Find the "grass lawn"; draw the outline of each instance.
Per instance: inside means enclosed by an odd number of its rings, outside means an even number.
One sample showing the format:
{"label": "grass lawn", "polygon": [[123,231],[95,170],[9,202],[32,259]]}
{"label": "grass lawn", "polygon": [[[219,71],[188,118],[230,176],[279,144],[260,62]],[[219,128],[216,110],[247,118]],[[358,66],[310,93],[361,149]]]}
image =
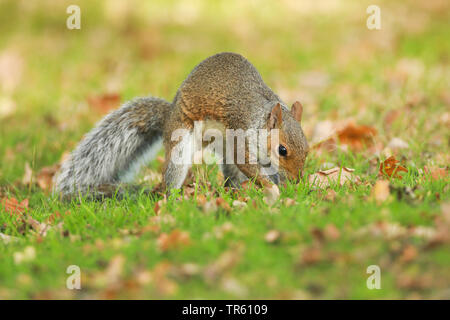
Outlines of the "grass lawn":
{"label": "grass lawn", "polygon": [[[449,4],[445,1],[377,1],[381,9],[381,30],[368,30],[366,25],[368,1],[254,1],[126,1],[1,1],[0,11],[0,299],[145,299],[242,299],[333,299],[450,298],[450,196],[448,172],[450,131]],[[61,202],[51,191],[50,179],[61,160],[105,113],[136,96],[154,95],[171,100],[188,72],[203,59],[222,50],[244,54],[258,69],[266,83],[289,104],[299,99],[304,107],[302,126],[312,148],[306,163],[304,180],[280,188],[279,193],[251,186],[237,190],[225,189],[217,166],[195,166],[186,188],[164,200],[162,195],[131,194],[120,200]],[[359,182],[341,184],[330,180],[329,187],[314,185],[308,178],[319,171],[337,167],[353,168]],[[139,181],[149,188],[161,181],[161,163],[157,158],[139,175]],[[67,5],[78,4],[81,9],[81,30],[66,29]],[[68,266],[77,265],[81,273],[81,290],[69,290],[66,286]],[[368,266],[379,266],[381,289],[368,289]],[[386,165],[380,175],[380,165],[393,155],[406,170],[392,173]]]}

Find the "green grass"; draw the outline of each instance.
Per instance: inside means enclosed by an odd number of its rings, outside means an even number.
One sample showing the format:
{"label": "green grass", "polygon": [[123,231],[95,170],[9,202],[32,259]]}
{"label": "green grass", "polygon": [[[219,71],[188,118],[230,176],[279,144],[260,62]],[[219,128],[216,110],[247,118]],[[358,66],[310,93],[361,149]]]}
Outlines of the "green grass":
{"label": "green grass", "polygon": [[[74,2],[42,1],[38,6],[27,2],[3,1],[0,5],[0,62],[6,54],[15,57],[21,72],[9,66],[7,76],[0,75],[0,112],[6,98],[14,103],[13,112],[0,116],[0,198],[29,199],[29,208],[23,214],[42,223],[55,216],[47,236],[38,236],[28,223],[19,222],[0,205],[0,233],[16,237],[15,241],[6,244],[0,241],[0,299],[163,298],[267,298],[274,299],[323,298],[449,298],[450,276],[450,252],[447,238],[436,244],[417,229],[449,235],[444,206],[450,199],[448,177],[434,180],[422,173],[424,166],[447,168],[449,161],[449,46],[445,32],[450,26],[448,5],[436,1],[400,3],[381,1],[382,31],[369,31],[365,26],[365,9],[371,1],[350,1],[323,9],[287,1],[261,1],[259,5],[235,1],[195,2],[197,6],[183,7],[181,2],[152,1],[148,4],[130,3],[121,8],[111,2],[75,1],[82,9],[82,30],[72,31],[65,29],[65,8]],[[184,199],[173,194],[156,215],[154,208],[161,196],[132,195],[120,200],[63,202],[34,185],[25,185],[21,182],[27,162],[35,173],[58,162],[103,115],[89,106],[88,97],[117,92],[123,101],[149,94],[172,99],[179,85],[193,67],[204,58],[219,51],[234,51],[243,54],[258,68],[266,82],[288,103],[301,100],[305,108],[303,124],[307,137],[312,138],[314,125],[325,120],[336,122],[350,118],[378,129],[374,141],[382,146],[379,154],[369,150],[328,152],[314,148],[307,160],[305,176],[314,173],[327,163],[353,168],[362,181],[360,185],[331,186],[336,193],[335,199],[327,197],[327,190],[315,190],[305,181],[282,188],[280,198],[270,207],[264,200],[263,190],[254,189],[226,192],[217,176],[217,168],[209,168],[208,180],[218,194],[205,189],[204,167],[194,171],[199,185],[196,195],[204,194],[208,200],[222,197],[232,208],[206,212],[193,196]],[[401,179],[392,179],[390,199],[378,204],[372,195],[379,165],[390,153],[385,147],[394,136],[409,143],[409,148],[394,153],[409,170]],[[188,233],[189,240],[167,250],[161,250],[161,234],[170,234],[175,230]],[[381,269],[381,290],[369,290],[366,285],[368,265],[378,265]],[[80,266],[82,290],[67,290],[68,265]],[[28,261],[19,262],[16,257],[28,247],[33,247],[36,255]],[[240,209],[231,204],[240,197],[248,197],[247,207]],[[280,232],[276,242],[269,242],[264,238],[271,229]],[[160,171],[160,165],[155,160],[143,174]],[[400,115],[388,124],[385,117],[396,110]],[[296,200],[296,205],[285,206],[285,198]],[[308,79],[307,72],[314,72],[319,75]],[[407,258],[410,247],[417,253]],[[17,76],[12,86],[6,83]]]}

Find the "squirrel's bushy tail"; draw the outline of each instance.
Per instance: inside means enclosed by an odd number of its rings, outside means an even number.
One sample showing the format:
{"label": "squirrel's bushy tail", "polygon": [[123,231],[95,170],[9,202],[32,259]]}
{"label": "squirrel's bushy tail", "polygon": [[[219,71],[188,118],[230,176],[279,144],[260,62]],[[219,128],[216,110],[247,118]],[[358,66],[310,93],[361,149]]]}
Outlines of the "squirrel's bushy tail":
{"label": "squirrel's bushy tail", "polygon": [[103,186],[113,186],[123,182],[130,182],[141,167],[154,157],[159,150],[165,121],[172,107],[171,103],[159,98],[149,97],[135,99],[126,103],[119,109],[109,114],[96,125],[83,139],[63,164],[55,180],[55,191],[63,196],[68,196],[80,194],[84,195]]}

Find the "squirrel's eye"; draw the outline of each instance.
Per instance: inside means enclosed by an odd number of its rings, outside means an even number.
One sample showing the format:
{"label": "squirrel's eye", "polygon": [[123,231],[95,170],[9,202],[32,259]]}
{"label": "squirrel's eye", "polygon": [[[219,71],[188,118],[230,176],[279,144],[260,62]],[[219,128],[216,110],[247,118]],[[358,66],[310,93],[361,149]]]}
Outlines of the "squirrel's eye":
{"label": "squirrel's eye", "polygon": [[287,154],[287,150],[285,146],[281,145],[279,145],[279,150],[278,150],[280,155],[282,156],[286,156]]}

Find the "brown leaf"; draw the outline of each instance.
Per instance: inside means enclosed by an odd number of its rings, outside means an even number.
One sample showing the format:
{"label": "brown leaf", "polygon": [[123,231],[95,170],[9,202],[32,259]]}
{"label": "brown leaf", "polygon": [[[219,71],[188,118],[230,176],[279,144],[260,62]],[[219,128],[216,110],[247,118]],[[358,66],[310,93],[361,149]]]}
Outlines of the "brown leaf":
{"label": "brown leaf", "polygon": [[336,130],[335,126],[331,121],[327,120],[326,121],[322,121],[315,124],[312,135],[311,140],[311,145],[313,146],[317,146],[322,143],[331,139],[334,134],[335,136]]}
{"label": "brown leaf", "polygon": [[105,94],[98,96],[88,97],[88,99],[87,100],[91,108],[102,114],[109,112],[109,111],[118,107],[120,103],[121,98],[119,94],[113,93],[108,93],[110,94]]}
{"label": "brown leaf", "polygon": [[377,130],[373,127],[362,125],[357,125],[351,121],[347,126],[337,132],[337,135],[340,142],[342,144],[348,145],[353,151],[358,151],[364,148],[373,144],[373,137],[377,134]]}
{"label": "brown leaf", "polygon": [[29,262],[35,259],[36,255],[36,251],[34,247],[30,246],[26,246],[23,251],[18,251],[13,254],[14,263],[18,265],[24,262]]}
{"label": "brown leaf", "polygon": [[140,233],[154,233],[156,234],[160,232],[160,225],[150,224],[145,226],[140,230]]}
{"label": "brown leaf", "polygon": [[247,205],[247,203],[239,200],[234,200],[232,204],[234,208],[240,209],[245,208]]}
{"label": "brown leaf", "polygon": [[9,198],[3,198],[1,202],[6,212],[10,213],[10,215],[21,215],[28,209],[29,205],[29,199],[25,199],[21,202],[19,204],[16,198],[12,198],[8,199]]}
{"label": "brown leaf", "polygon": [[45,191],[50,191],[52,188],[52,183],[54,175],[56,174],[59,169],[59,164],[55,165],[42,168],[38,173],[36,177],[36,181],[39,187]]}
{"label": "brown leaf", "polygon": [[34,231],[36,231],[37,235],[44,237],[46,236],[51,227],[50,225],[45,223],[41,223],[38,221],[30,217],[27,217],[26,222],[27,224],[31,226]]}
{"label": "brown leaf", "polygon": [[315,247],[310,247],[303,251],[301,258],[301,263],[307,265],[315,264],[316,263],[321,262],[323,258],[322,253],[320,249]]}
{"label": "brown leaf", "polygon": [[20,240],[18,237],[15,237],[11,236],[1,233],[0,234],[0,240],[5,244],[7,244],[11,242],[16,242]]}
{"label": "brown leaf", "polygon": [[418,252],[416,248],[414,246],[410,245],[407,245],[403,250],[401,255],[399,259],[400,259],[401,262],[405,263],[409,262],[413,260],[418,256]]}
{"label": "brown leaf", "polygon": [[388,129],[392,124],[400,115],[400,111],[398,110],[392,110],[388,112],[387,113],[384,118],[384,123]]}
{"label": "brown leaf", "polygon": [[114,289],[116,288],[120,288],[121,284],[121,278],[125,262],[125,257],[120,254],[113,256],[112,258],[104,271],[93,274],[89,279],[89,280],[93,282],[95,286],[100,287],[105,287],[110,290],[113,290],[110,292],[106,291],[105,294],[108,296],[115,296]]}
{"label": "brown leaf", "polygon": [[426,166],[424,166],[424,170],[425,174],[430,175],[432,179],[433,180],[437,180],[446,178],[448,174],[448,169],[446,168],[433,167],[429,168]]}
{"label": "brown leaf", "polygon": [[396,284],[399,288],[411,290],[422,290],[430,287],[432,283],[432,278],[430,274],[420,275],[414,275],[414,276],[407,274],[402,274],[396,279]]}
{"label": "brown leaf", "polygon": [[230,206],[223,198],[219,197],[220,198],[216,198],[216,204],[217,206],[223,208],[225,211],[229,212],[231,211],[231,207]]}
{"label": "brown leaf", "polygon": [[387,146],[388,148],[393,149],[406,149],[409,147],[408,143],[401,139],[397,137],[395,137],[391,139]]}
{"label": "brown leaf", "polygon": [[117,281],[120,277],[123,271],[123,269],[125,262],[125,258],[123,255],[119,254],[112,258],[106,270],[105,271],[105,275],[107,279],[110,279],[107,281],[113,282]]}
{"label": "brown leaf", "polygon": [[333,189],[328,189],[326,194],[325,197],[326,200],[332,202],[334,202],[336,198],[336,194],[337,195],[336,191],[332,190]]}
{"label": "brown leaf", "polygon": [[400,165],[398,160],[396,160],[394,156],[390,157],[380,164],[379,171],[379,175],[381,176],[386,175],[389,177],[402,179],[402,177],[398,174],[401,172],[408,172],[408,170],[404,167]]}
{"label": "brown leaf", "polygon": [[385,202],[389,197],[390,193],[389,185],[389,181],[385,180],[378,180],[372,190],[372,195],[378,204],[379,203]]}
{"label": "brown leaf", "polygon": [[296,205],[298,203],[293,199],[289,198],[285,198],[283,202],[284,204],[284,206],[289,207]]}
{"label": "brown leaf", "polygon": [[165,204],[167,203],[167,199],[165,198],[160,200],[159,200],[155,203],[154,210],[155,214],[158,215],[161,213],[161,210],[164,205]]}
{"label": "brown leaf", "polygon": [[309,176],[309,183],[313,186],[324,189],[328,187],[332,184],[336,183],[341,186],[342,186],[347,182],[358,184],[362,183],[359,176],[353,175],[354,169],[344,167],[340,168],[336,167],[329,170],[322,171],[318,171],[318,172]]}
{"label": "brown leaf", "polygon": [[235,296],[240,297],[244,297],[247,295],[248,291],[246,287],[242,285],[242,283],[237,280],[237,279],[229,277],[225,277],[221,282],[221,286],[224,291]]}
{"label": "brown leaf", "polygon": [[[0,52],[0,87],[5,93],[9,93],[13,92],[16,88],[20,84],[23,72],[23,66],[24,64],[22,56],[16,50],[10,49],[6,49]],[[0,116],[1,118],[1,111]]]}
{"label": "brown leaf", "polygon": [[217,211],[218,207],[215,200],[211,200],[206,202],[205,203],[202,207],[203,211],[207,214],[212,213]]}
{"label": "brown leaf", "polygon": [[189,245],[190,241],[190,237],[188,232],[182,231],[181,231],[177,229],[170,232],[172,233],[166,234],[168,233],[163,233],[159,236],[157,240],[157,244],[159,248],[161,251],[165,251],[177,248],[181,246],[184,246]]}
{"label": "brown leaf", "polygon": [[327,240],[334,241],[340,238],[340,232],[335,225],[331,224],[328,224],[324,229],[324,233],[323,231],[324,236]]}
{"label": "brown leaf", "polygon": [[188,197],[188,198],[194,195],[195,193],[195,189],[194,185],[191,184],[191,185],[184,186],[183,191],[184,195]]}
{"label": "brown leaf", "polygon": [[197,194],[196,199],[197,204],[199,207],[203,207],[207,201],[207,199],[205,195],[201,194]]}
{"label": "brown leaf", "polygon": [[274,243],[278,241],[280,239],[281,233],[277,230],[271,230],[266,233],[264,238],[266,242],[270,243]]}
{"label": "brown leaf", "polygon": [[445,244],[450,242],[450,203],[449,202],[441,204],[441,210],[442,214],[435,218],[436,232],[433,234],[431,239],[427,246],[429,248],[435,247],[439,245]]}
{"label": "brown leaf", "polygon": [[174,268],[168,261],[164,261],[158,263],[154,268],[152,273],[152,277],[154,280],[157,291],[164,296],[168,295],[172,295],[177,292],[178,288],[177,283],[169,278],[168,273]]}
{"label": "brown leaf", "polygon": [[263,198],[264,202],[270,206],[271,206],[276,203],[276,202],[280,196],[280,192],[278,186],[274,184],[275,185],[267,186],[264,189],[264,193],[265,197]]}
{"label": "brown leaf", "polygon": [[226,251],[219,256],[217,260],[208,265],[204,270],[204,276],[207,281],[214,282],[220,277],[227,271],[234,267],[239,261],[242,255],[243,251],[243,247],[239,246],[237,248],[231,249]]}
{"label": "brown leaf", "polygon": [[31,168],[28,162],[26,162],[25,165],[24,174],[22,178],[22,184],[25,185],[31,185],[31,184],[33,180],[33,173]]}
{"label": "brown leaf", "polygon": [[239,189],[243,190],[258,189],[261,187],[259,185],[254,183],[250,180],[246,180],[241,183],[241,188]]}
{"label": "brown leaf", "polygon": [[225,222],[225,223],[219,226],[217,226],[213,228],[213,232],[216,238],[218,239],[222,239],[224,235],[228,233],[233,231],[234,227],[232,223],[230,222]]}

